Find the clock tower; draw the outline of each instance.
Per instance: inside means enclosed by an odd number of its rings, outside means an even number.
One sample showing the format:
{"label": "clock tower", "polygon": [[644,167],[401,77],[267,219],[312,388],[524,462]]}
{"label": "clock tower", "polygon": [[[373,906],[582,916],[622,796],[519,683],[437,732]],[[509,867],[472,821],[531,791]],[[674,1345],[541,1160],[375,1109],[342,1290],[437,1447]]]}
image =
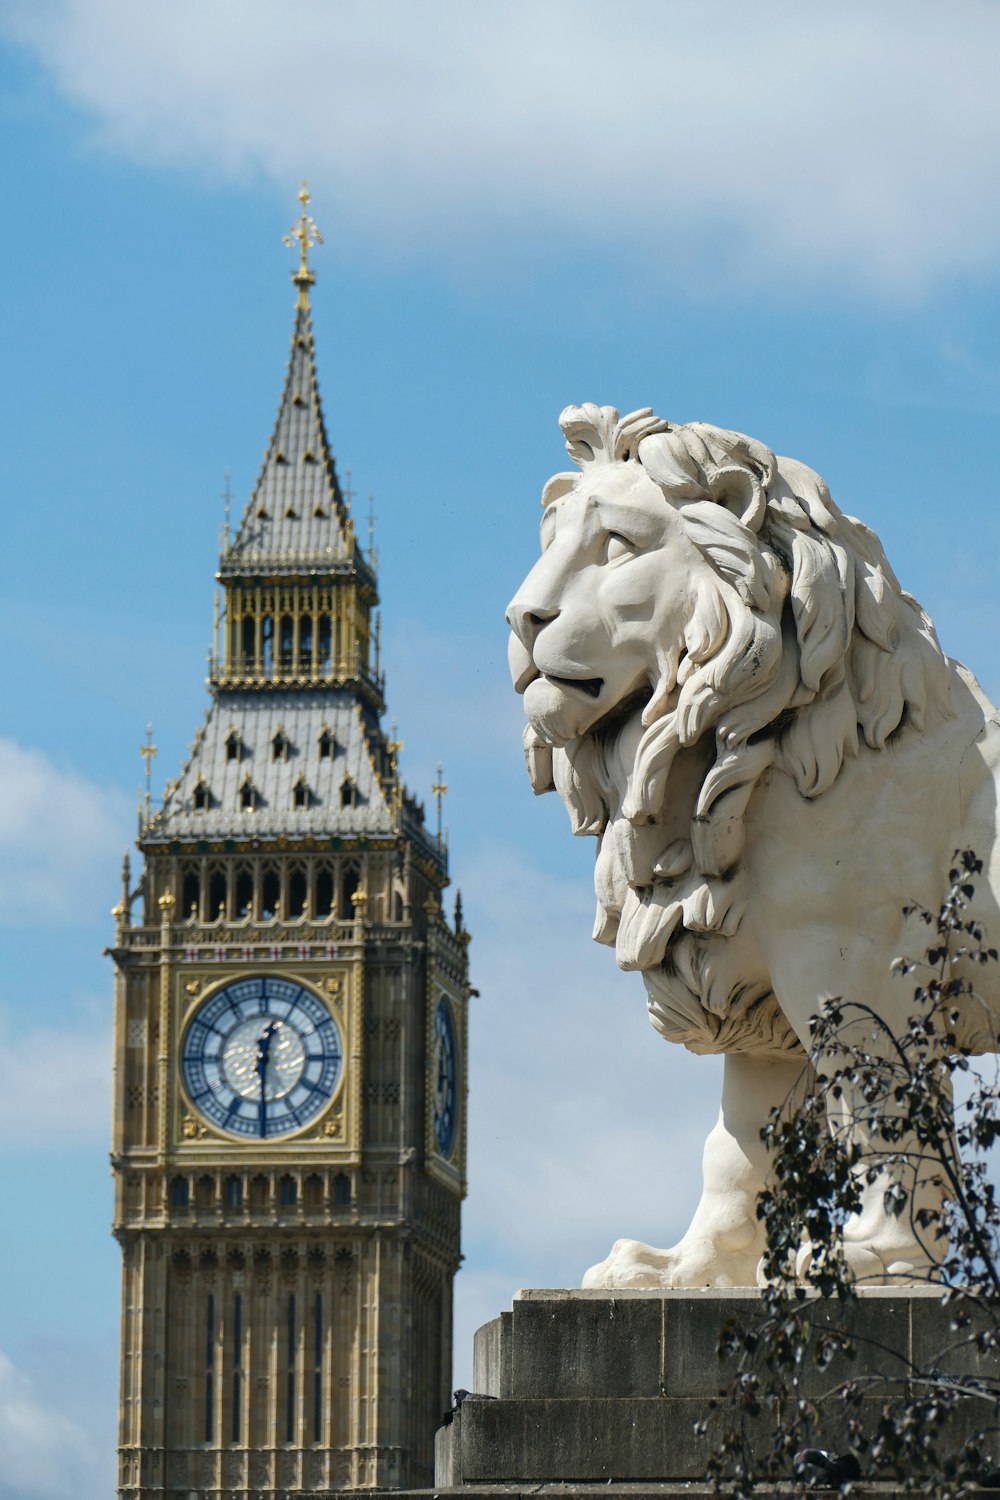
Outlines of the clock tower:
{"label": "clock tower", "polygon": [[361,549],[327,438],[316,376],[307,253],[318,238],[302,192],[303,213],[290,235],[299,248],[295,318],[284,391],[257,485],[239,524],[223,535],[210,703],[182,770],[155,807],[146,793],[137,837],[143,872],[134,882],[126,858],[115,940],[114,1142],[115,1232],[123,1251],[119,1495],[134,1500],[263,1500],[337,1488],[432,1485],[434,1432],[450,1394],[452,1282],[460,1260],[460,1205],[465,1189],[468,933],[442,913],[448,851],[400,780],[397,742],[384,732],[375,549]]}

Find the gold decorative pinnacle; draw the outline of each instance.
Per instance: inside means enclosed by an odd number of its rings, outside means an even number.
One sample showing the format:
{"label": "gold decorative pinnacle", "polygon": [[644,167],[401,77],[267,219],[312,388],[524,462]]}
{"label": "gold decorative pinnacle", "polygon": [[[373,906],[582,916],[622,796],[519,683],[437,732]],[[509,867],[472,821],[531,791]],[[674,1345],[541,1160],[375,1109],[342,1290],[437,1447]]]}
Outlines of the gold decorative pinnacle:
{"label": "gold decorative pinnacle", "polygon": [[158,905],[167,920],[169,920],[172,910],[176,903],[176,899],[170,890],[166,890],[158,899]]}
{"label": "gold decorative pinnacle", "polygon": [[443,826],[442,822],[443,810],[443,799],[448,790],[447,784],[443,781],[443,767],[440,761],[437,767],[437,782],[432,785],[431,790],[437,801],[437,841],[440,846],[443,836]]}
{"label": "gold decorative pinnacle", "polygon": [[148,821],[150,813],[151,789],[151,771],[152,761],[158,753],[157,748],[153,742],[153,726],[150,722],[147,726],[147,738],[145,743],[140,746],[140,754],[143,758],[145,765],[145,814]]}
{"label": "gold decorative pinnacle", "polygon": [[308,288],[315,283],[315,275],[308,263],[308,250],[314,246],[323,243],[323,238],[314,221],[307,211],[307,206],[311,200],[307,184],[303,181],[298,197],[302,207],[302,213],[296,222],[283,237],[283,242],[292,249],[297,243],[300,250],[300,263],[291,278],[299,290],[298,308],[309,309]]}

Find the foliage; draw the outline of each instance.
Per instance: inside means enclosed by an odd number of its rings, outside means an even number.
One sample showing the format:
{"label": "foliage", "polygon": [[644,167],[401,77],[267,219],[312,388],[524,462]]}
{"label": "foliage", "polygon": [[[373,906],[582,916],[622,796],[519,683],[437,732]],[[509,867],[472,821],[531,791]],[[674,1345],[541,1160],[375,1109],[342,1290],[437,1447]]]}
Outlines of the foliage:
{"label": "foliage", "polygon": [[[832,1000],[813,1021],[807,1080],[781,1110],[774,1111],[762,1135],[773,1153],[771,1184],[757,1204],[768,1242],[761,1265],[762,1311],[754,1326],[732,1323],[723,1333],[719,1352],[735,1361],[736,1375],[700,1429],[712,1433],[716,1445],[709,1471],[719,1493],[741,1500],[756,1484],[806,1472],[799,1450],[813,1445],[855,1454],[866,1480],[882,1479],[937,1498],[961,1495],[991,1474],[1000,1400],[1000,1211],[985,1157],[1000,1133],[1000,1088],[977,1075],[957,1039],[958,1004],[977,1004],[968,972],[998,957],[968,910],[982,862],[969,850],[956,853],[947,896],[937,914],[913,905],[905,913],[933,929],[924,961],[896,960],[898,975],[917,975],[913,1012],[902,1036],[872,1007],[859,1000]],[[927,1258],[914,1277],[939,1288],[952,1342],[927,1368],[907,1349],[879,1341],[843,1237],[848,1220],[881,1185],[886,1212],[907,1219]],[[862,1165],[858,1134],[869,1136],[869,1151]],[[953,1106],[954,1082],[959,1081],[964,1101]],[[881,1165],[870,1165],[873,1143]]]}

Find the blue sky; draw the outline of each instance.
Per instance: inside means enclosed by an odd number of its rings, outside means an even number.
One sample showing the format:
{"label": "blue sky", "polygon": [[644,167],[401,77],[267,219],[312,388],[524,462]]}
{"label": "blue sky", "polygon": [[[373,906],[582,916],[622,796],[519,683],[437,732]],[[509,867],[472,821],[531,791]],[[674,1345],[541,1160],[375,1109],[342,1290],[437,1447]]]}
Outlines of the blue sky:
{"label": "blue sky", "polygon": [[944,644],[1000,696],[996,436],[1000,405],[1000,106],[995,85],[1000,9],[991,3],[812,6],[639,0],[621,17],[588,0],[495,4],[232,0],[139,7],[116,0],[1,0],[0,125],[6,231],[1,241],[5,712],[0,728],[1,1152],[7,1203],[0,1341],[0,1500],[96,1500],[109,1492],[114,1439],[118,1252],[110,1237],[108,1049],[113,981],[105,958],[122,850],[132,835],[144,724],[155,723],[157,782],[176,772],[201,714],[225,470],[238,506],[252,487],[281,388],[294,300],[283,236],[305,175],[324,236],[313,303],[323,401],[340,467],[351,466],[360,512],[375,492],[390,712],[399,720],[407,782],[425,794],[444,760],[453,868],[475,939],[471,1151],[455,1377],[467,1381],[470,1331],[523,1285],[572,1284],[620,1233],[670,1244],[694,1206],[701,1141],[714,1116],[715,1064],[666,1047],[648,1028],[640,986],[590,943],[592,846],[570,840],[560,806],[532,799],[521,771],[520,708],[506,680],[503,608],[534,555],[540,486],[565,460],[555,418],[565,403],[594,400],[740,428],[820,469],[841,505],[875,526],[900,577],[934,615]]}

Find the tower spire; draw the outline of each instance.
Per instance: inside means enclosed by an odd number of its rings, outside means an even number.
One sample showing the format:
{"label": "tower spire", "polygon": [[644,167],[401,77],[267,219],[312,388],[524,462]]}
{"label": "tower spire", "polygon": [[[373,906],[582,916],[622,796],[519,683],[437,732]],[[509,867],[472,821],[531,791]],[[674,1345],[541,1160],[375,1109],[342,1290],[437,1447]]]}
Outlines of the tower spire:
{"label": "tower spire", "polygon": [[309,310],[308,290],[315,282],[315,275],[308,263],[308,250],[314,246],[323,243],[323,238],[307,209],[311,200],[306,181],[303,180],[298,196],[302,209],[300,217],[283,238],[285,244],[291,248],[297,243],[300,249],[300,263],[291,278],[298,289],[298,308]]}

